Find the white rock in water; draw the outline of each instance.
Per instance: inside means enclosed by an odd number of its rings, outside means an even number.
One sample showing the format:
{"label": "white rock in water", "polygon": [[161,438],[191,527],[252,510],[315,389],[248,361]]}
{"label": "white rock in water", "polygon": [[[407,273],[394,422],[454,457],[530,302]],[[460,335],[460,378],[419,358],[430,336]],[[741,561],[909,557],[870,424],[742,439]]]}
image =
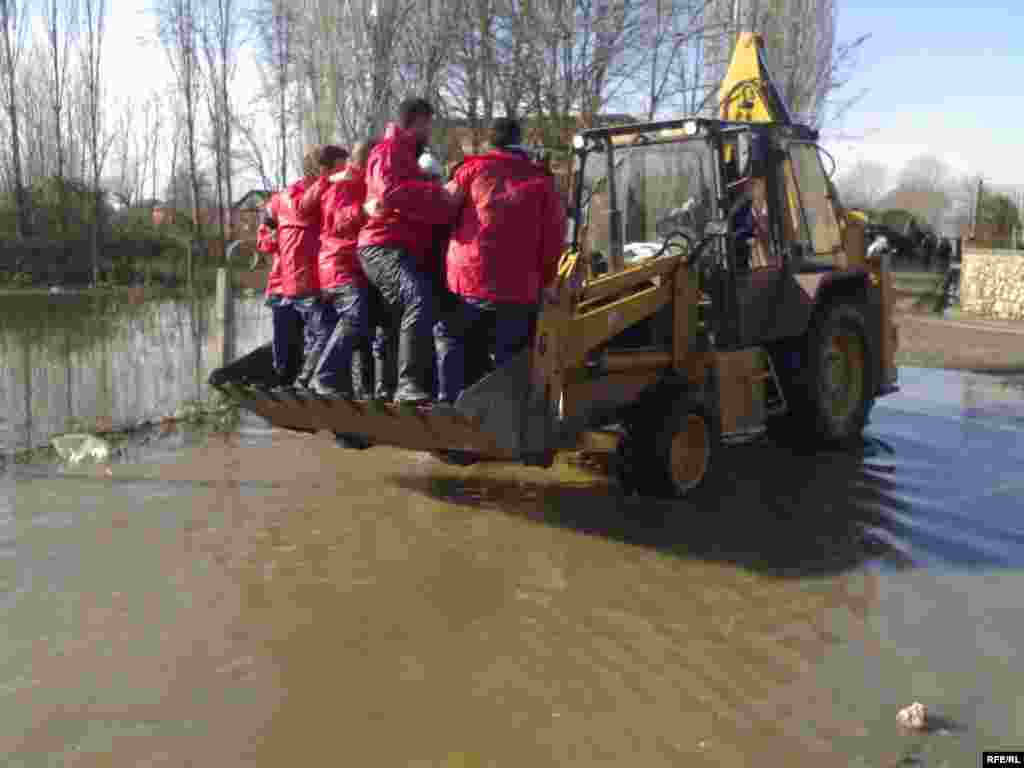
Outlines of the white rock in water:
{"label": "white rock in water", "polygon": [[52,438],[51,444],[61,459],[75,465],[87,460],[101,463],[109,461],[112,451],[110,444],[101,438],[87,434],[69,434]]}
{"label": "white rock in water", "polygon": [[922,704],[918,702],[914,703],[898,712],[897,718],[900,724],[907,728],[918,730],[925,728],[927,713],[927,708]]}

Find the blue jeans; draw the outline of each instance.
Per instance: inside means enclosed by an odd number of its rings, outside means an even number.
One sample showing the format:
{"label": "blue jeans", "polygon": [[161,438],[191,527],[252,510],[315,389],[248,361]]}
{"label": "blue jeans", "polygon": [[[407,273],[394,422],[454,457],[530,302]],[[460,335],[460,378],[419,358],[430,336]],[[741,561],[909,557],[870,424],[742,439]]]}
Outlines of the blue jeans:
{"label": "blue jeans", "polygon": [[458,296],[453,309],[435,326],[434,333],[438,358],[439,400],[453,404],[463,390],[487,374],[491,366],[490,358],[493,354],[495,368],[503,366],[530,344],[538,310],[536,305],[503,303]]}
{"label": "blue jeans", "polygon": [[303,352],[303,364],[295,384],[303,387],[308,385],[330,339],[336,321],[333,306],[314,297],[294,300],[294,305],[304,324],[305,334]]}
{"label": "blue jeans", "polygon": [[353,380],[352,363],[354,355],[367,339],[369,331],[369,300],[368,291],[364,286],[347,285],[330,292],[324,298],[325,305],[329,307],[335,319],[333,330],[313,375],[313,382],[316,387],[331,390],[351,396]]}

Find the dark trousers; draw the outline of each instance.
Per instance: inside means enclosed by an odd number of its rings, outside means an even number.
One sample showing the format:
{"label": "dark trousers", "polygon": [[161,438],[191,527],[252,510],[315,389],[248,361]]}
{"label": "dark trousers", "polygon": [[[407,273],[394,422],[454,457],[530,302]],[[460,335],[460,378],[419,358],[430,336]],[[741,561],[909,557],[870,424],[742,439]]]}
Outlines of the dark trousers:
{"label": "dark trousers", "polygon": [[432,330],[436,313],[434,292],[431,279],[421,271],[414,259],[401,249],[379,246],[370,246],[359,249],[359,258],[364,271],[371,284],[376,288],[391,317],[398,320],[397,379],[395,400],[425,400],[431,397],[430,376],[433,357]]}
{"label": "dark trousers", "polygon": [[299,299],[274,295],[266,301],[272,312],[273,339],[272,348],[274,369],[281,385],[304,384],[308,380],[330,336],[332,325],[331,315],[317,299],[308,297]]}
{"label": "dark trousers", "polygon": [[317,298],[296,300],[295,306],[302,319],[305,329],[303,356],[303,364],[295,384],[304,387],[308,385],[330,339],[336,319],[333,307]]}
{"label": "dark trousers", "polygon": [[303,341],[303,326],[301,317],[292,303],[283,301],[280,296],[270,296],[267,301],[267,306],[271,309],[273,330],[272,349],[274,371],[279,384],[290,384],[298,374],[302,363]]}
{"label": "dark trousers", "polygon": [[334,320],[333,330],[313,375],[314,386],[349,396],[353,395],[353,359],[367,337],[369,328],[369,311],[368,290],[365,286],[347,285],[330,292],[323,298],[323,303],[331,308]]}
{"label": "dark trousers", "polygon": [[536,321],[537,306],[494,302],[458,296],[454,306],[435,327],[435,341],[438,355],[439,399],[445,402],[454,403],[463,390],[483,377],[491,368],[490,358],[493,354],[495,368],[503,366],[529,345]]}

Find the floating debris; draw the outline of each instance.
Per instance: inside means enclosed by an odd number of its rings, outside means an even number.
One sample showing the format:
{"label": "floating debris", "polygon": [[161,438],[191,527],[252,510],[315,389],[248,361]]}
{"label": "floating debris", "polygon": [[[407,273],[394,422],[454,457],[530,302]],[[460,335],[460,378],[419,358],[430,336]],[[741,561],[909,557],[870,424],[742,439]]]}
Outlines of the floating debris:
{"label": "floating debris", "polygon": [[897,719],[900,724],[908,729],[921,730],[925,728],[927,717],[927,708],[919,702],[914,703],[898,712]]}
{"label": "floating debris", "polygon": [[50,443],[61,459],[73,465],[88,461],[99,463],[104,463],[109,461],[113,452],[111,445],[105,440],[90,434],[67,434],[53,438]]}

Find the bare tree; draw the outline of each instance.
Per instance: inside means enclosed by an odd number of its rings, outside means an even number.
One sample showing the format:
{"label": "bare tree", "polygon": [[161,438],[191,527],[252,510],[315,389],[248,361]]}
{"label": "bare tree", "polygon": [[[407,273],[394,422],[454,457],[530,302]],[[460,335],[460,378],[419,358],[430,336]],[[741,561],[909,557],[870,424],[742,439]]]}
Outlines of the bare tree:
{"label": "bare tree", "polygon": [[705,81],[717,85],[706,94],[705,105],[711,106],[717,87],[725,73],[739,31],[757,32],[764,37],[773,78],[792,116],[815,127],[819,127],[838,118],[856,98],[844,100],[837,98],[848,80],[867,35],[842,43],[837,36],[838,0],[712,0],[705,12]]}
{"label": "bare tree", "polygon": [[[167,54],[170,65],[174,73],[183,113],[184,133],[184,147],[189,179],[193,237],[198,240],[201,228],[197,136],[197,123],[201,81],[195,0],[160,0],[157,10],[158,16],[158,34]],[[188,275],[192,274],[192,249],[190,248],[188,258]],[[179,168],[175,165],[171,167],[171,174],[177,174]]]}
{"label": "bare tree", "polygon": [[889,176],[889,168],[882,163],[861,157],[844,173],[837,180],[844,204],[872,209],[876,207],[888,190]]}
{"label": "bare tree", "polygon": [[68,227],[68,216],[65,184],[66,164],[66,140],[63,120],[66,109],[66,95],[69,83],[69,68],[71,56],[71,48],[77,30],[78,10],[76,0],[44,0],[44,16],[50,62],[49,80],[53,120],[54,154],[56,165],[55,173],[59,190],[59,215],[61,234],[65,234]]}
{"label": "bare tree", "polygon": [[17,86],[19,66],[23,50],[27,20],[27,2],[16,0],[0,0],[0,66],[2,70],[4,107],[7,114],[11,160],[11,171],[17,209],[17,227],[20,238],[31,235],[31,220],[28,195],[23,174]]}
{"label": "bare tree", "polygon": [[297,34],[297,15],[287,0],[263,0],[255,16],[260,53],[261,72],[265,85],[265,97],[273,103],[277,128],[276,138],[279,168],[278,181],[281,188],[287,183],[288,173],[289,142],[290,92],[293,84],[294,52]]}
{"label": "bare tree", "polygon": [[905,210],[911,212],[919,219],[935,229],[949,210],[953,197],[955,180],[948,165],[941,159],[932,155],[924,154],[913,158],[908,162],[900,174],[897,185],[885,198],[883,202],[884,207]]}
{"label": "bare tree", "polygon": [[202,38],[209,84],[208,97],[211,127],[214,138],[215,160],[215,175],[221,235],[225,243],[230,236],[231,218],[226,213],[233,201],[232,169],[233,125],[233,107],[231,97],[231,87],[237,71],[237,50],[240,41],[241,27],[238,18],[238,3],[234,0],[202,0],[204,15]]}
{"label": "bare tree", "polygon": [[94,206],[90,236],[90,248],[93,271],[93,284],[99,283],[100,245],[100,229],[102,222],[103,198],[100,182],[109,143],[103,141],[103,97],[102,56],[106,19],[106,0],[82,0],[82,23],[84,37],[81,49],[82,73],[84,80],[89,162],[92,173],[92,190],[94,198]]}

